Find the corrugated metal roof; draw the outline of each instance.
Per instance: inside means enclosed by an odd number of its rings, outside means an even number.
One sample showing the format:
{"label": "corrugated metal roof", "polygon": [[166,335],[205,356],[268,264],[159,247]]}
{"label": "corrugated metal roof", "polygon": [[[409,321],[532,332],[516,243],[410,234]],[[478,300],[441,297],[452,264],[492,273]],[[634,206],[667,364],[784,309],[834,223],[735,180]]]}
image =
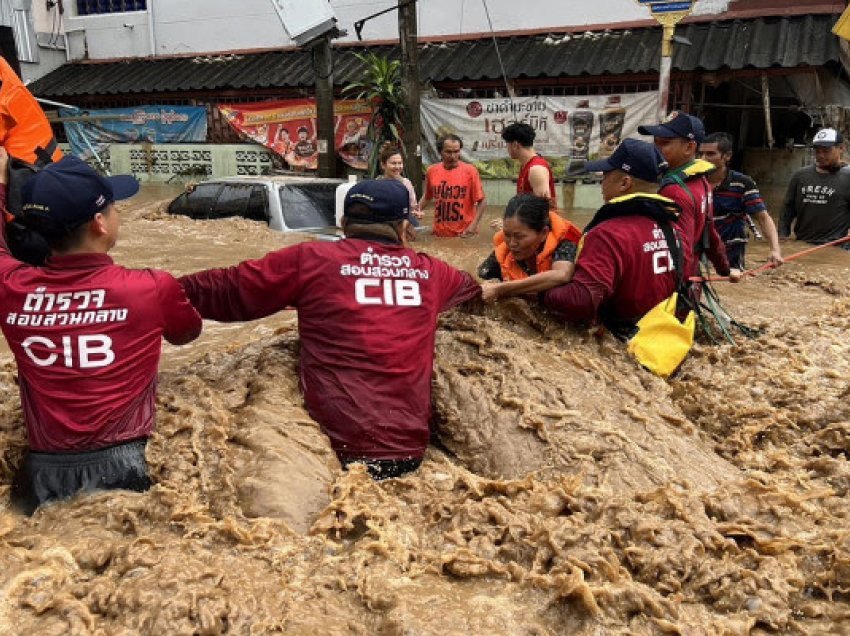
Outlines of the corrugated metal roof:
{"label": "corrugated metal roof", "polygon": [[[301,49],[248,54],[159,59],[139,59],[102,63],[68,63],[30,85],[31,92],[41,97],[58,98],[74,96],[233,90],[257,88],[310,87],[314,82],[310,53]],[[830,30],[838,16],[821,14],[684,24],[676,33],[690,41],[692,46],[676,45],[673,64],[675,71],[760,69],[822,65],[839,60],[839,43]],[[507,37],[497,39],[508,78],[566,77],[658,72],[660,49],[660,28],[649,28],[632,30]],[[500,80],[501,72],[491,39],[422,44],[419,67],[424,81]],[[343,46],[335,49],[335,83],[342,85],[358,79],[364,67],[354,54],[367,50],[397,59],[398,46]]]}

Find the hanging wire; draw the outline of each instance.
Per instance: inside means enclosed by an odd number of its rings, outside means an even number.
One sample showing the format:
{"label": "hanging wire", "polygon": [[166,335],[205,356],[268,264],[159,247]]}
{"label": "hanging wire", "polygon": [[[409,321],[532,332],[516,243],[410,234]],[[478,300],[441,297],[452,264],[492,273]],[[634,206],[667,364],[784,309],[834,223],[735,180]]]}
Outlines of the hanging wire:
{"label": "hanging wire", "polygon": [[493,42],[506,90],[507,96],[513,108],[512,92],[508,80],[503,62],[495,32],[489,10],[487,3],[487,0],[482,0],[482,2],[489,25]]}

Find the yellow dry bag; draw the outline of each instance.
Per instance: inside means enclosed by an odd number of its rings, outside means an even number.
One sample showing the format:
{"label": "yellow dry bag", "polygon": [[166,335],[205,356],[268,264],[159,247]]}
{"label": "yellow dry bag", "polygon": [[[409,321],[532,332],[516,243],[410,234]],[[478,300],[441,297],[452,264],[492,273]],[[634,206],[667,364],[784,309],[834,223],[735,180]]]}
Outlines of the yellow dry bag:
{"label": "yellow dry bag", "polygon": [[637,324],[638,331],[628,342],[628,349],[637,359],[641,365],[657,375],[667,378],[680,366],[693,345],[695,326],[695,318],[693,310],[689,311],[684,321],[680,321],[676,315],[678,295],[675,291],[671,296],[663,300],[643,316]]}

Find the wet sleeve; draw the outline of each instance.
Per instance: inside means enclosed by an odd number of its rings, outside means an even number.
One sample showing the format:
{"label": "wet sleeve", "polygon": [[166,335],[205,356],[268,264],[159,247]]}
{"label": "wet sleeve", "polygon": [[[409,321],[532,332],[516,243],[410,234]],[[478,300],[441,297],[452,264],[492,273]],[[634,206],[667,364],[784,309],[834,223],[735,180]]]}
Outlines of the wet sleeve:
{"label": "wet sleeve", "polygon": [[754,180],[750,177],[745,175],[742,181],[744,185],[743,202],[744,208],[747,214],[753,216],[763,211],[767,210],[764,200]]}
{"label": "wet sleeve", "polygon": [[798,180],[795,174],[789,183],[784,200],[783,210],[780,221],[779,228],[779,236],[785,238],[790,235],[792,223],[796,216],[796,196],[798,188]]}
{"label": "wet sleeve", "polygon": [[202,319],[187,297],[181,286],[174,277],[165,272],[152,271],[157,283],[157,289],[163,321],[163,336],[169,343],[177,345],[185,344],[195,339],[200,335],[202,328]]}
{"label": "wet sleeve", "polygon": [[597,318],[599,308],[613,293],[620,279],[621,259],[610,238],[602,236],[595,232],[590,232],[585,235],[581,254],[576,261],[576,271],[571,282],[546,292],[544,296],[544,305],[571,322],[592,322]]}
{"label": "wet sleeve", "polygon": [[712,214],[707,217],[704,229],[708,235],[708,246],[706,254],[714,267],[718,275],[723,276],[728,276],[730,272],[730,268],[725,245],[717,231]]}
{"label": "wet sleeve", "polygon": [[297,306],[300,287],[300,267],[303,248],[301,244],[273,252],[260,259],[249,260],[229,268],[208,270],[181,277],[179,281],[190,300],[203,318],[226,322],[253,320],[264,317],[291,306]]}
{"label": "wet sleeve", "polygon": [[481,286],[474,280],[470,274],[458,270],[444,262],[434,259],[432,265],[432,272],[441,292],[439,312],[446,311],[481,294]]}
{"label": "wet sleeve", "polygon": [[543,294],[543,301],[544,305],[568,321],[578,323],[587,323],[592,322],[596,319],[603,295],[598,287],[594,289],[587,287],[584,283],[574,280],[564,285],[550,290]]}
{"label": "wet sleeve", "polygon": [[496,257],[495,252],[491,252],[489,256],[479,265],[477,272],[480,279],[485,280],[502,280],[501,267]]}

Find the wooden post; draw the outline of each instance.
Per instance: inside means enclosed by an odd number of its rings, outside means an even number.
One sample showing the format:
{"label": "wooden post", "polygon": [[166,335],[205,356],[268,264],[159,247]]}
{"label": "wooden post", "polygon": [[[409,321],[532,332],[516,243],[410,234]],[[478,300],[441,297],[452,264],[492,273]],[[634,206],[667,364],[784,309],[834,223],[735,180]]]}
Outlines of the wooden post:
{"label": "wooden post", "polygon": [[405,95],[406,108],[402,124],[404,129],[405,165],[405,172],[419,195],[422,185],[420,81],[418,58],[418,32],[415,0],[398,0],[399,38],[400,38],[402,87]]}
{"label": "wooden post", "polygon": [[771,111],[771,103],[769,87],[769,79],[767,75],[763,73],[761,76],[762,96],[765,121],[766,140],[769,148],[772,149],[775,144],[775,140],[773,134]]}
{"label": "wooden post", "polygon": [[335,147],[334,99],[333,76],[333,62],[330,35],[325,35],[317,40],[313,50],[316,93],[318,162],[318,176],[332,178],[337,177]]}

